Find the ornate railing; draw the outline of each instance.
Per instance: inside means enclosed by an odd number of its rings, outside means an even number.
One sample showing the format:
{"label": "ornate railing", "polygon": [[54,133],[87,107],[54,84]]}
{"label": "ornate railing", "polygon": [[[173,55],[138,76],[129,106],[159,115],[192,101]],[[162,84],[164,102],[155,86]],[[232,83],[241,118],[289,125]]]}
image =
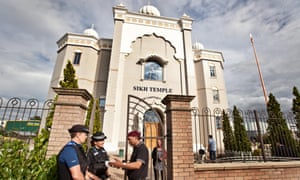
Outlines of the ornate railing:
{"label": "ornate railing", "polygon": [[[193,148],[196,163],[208,162],[212,162],[209,158],[209,154],[207,150],[208,146],[208,135],[212,135],[216,142],[217,150],[217,159],[213,162],[254,161],[272,161],[295,160],[300,160],[300,149],[299,134],[296,125],[297,120],[294,117],[293,112],[287,112],[278,114],[262,111],[259,112],[255,111],[245,111],[239,110],[239,113],[243,121],[242,125],[246,128],[247,137],[251,145],[251,151],[236,151],[235,148],[230,149],[225,149],[224,142],[223,122],[224,118],[222,114],[222,110],[217,108],[213,110],[206,108],[200,110],[196,108],[192,108],[193,138],[194,143]],[[282,120],[287,125],[284,127],[276,127],[273,129],[268,129],[268,124],[270,119],[275,122]],[[225,111],[229,119],[232,131],[234,132],[233,113],[230,109]],[[205,150],[204,154],[199,150],[204,148]],[[276,133],[276,137],[269,134]]]}
{"label": "ornate railing", "polygon": [[41,120],[47,116],[53,104],[53,100],[47,100],[41,103],[36,99],[23,100],[19,98],[15,97],[6,100],[0,97],[0,126],[3,132],[8,133],[14,133],[21,136],[28,136],[28,135],[32,136],[36,135],[40,128]]}

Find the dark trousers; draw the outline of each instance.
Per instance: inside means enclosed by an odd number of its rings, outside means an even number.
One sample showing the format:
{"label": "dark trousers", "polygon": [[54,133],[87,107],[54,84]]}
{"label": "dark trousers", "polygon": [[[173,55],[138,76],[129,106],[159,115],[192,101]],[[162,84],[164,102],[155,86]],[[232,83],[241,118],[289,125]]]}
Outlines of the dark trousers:
{"label": "dark trousers", "polygon": [[161,180],[165,180],[163,179],[164,175],[163,177],[163,171],[161,171],[154,169],[155,180],[159,180],[159,173],[161,176]]}
{"label": "dark trousers", "polygon": [[216,151],[210,151],[210,160],[216,160]]}

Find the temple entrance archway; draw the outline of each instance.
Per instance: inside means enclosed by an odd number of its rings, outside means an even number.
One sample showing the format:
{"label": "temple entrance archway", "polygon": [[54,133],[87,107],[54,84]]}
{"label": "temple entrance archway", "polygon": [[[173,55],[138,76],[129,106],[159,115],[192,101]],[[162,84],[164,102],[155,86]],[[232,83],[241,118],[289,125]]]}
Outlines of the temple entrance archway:
{"label": "temple entrance archway", "polygon": [[[156,144],[157,138],[161,139],[165,145],[165,133],[164,114],[162,110],[156,106],[147,102],[147,98],[143,99],[132,95],[128,95],[127,114],[127,119],[126,134],[131,131],[134,130],[141,132],[142,139],[149,151],[149,171],[148,176],[151,180],[153,177],[153,167],[151,157],[151,153]],[[125,156],[126,162],[130,157],[129,149],[129,145],[127,140],[127,136],[126,135]]]}

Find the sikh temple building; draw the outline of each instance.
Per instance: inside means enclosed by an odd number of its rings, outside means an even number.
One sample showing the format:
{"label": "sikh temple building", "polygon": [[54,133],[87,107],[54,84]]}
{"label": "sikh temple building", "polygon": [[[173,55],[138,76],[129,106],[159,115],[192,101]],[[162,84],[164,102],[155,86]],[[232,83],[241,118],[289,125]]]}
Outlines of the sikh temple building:
{"label": "sikh temple building", "polygon": [[[192,43],[192,18],[185,14],[178,18],[173,18],[161,16],[159,10],[151,5],[146,5],[137,12],[130,12],[123,4],[113,7],[113,14],[114,26],[113,39],[104,38],[99,35],[93,27],[87,29],[82,33],[66,33],[57,42],[58,47],[56,62],[49,87],[59,87],[59,81],[63,80],[64,72],[67,62],[71,61],[76,71],[79,88],[85,89],[95,98],[100,99],[100,105],[104,107],[103,120],[103,132],[107,135],[106,148],[109,152],[124,148],[126,137],[126,125],[128,95],[133,95],[143,99],[153,106],[159,117],[152,117],[153,121],[158,118],[164,123],[165,117],[165,107],[161,101],[167,94],[196,96],[190,104],[198,109],[207,108],[212,109],[216,108],[227,109],[228,105],[224,76],[224,59],[222,53],[217,51],[204,49],[203,45],[198,42]],[[54,91],[50,88],[48,97],[52,99],[55,95]],[[142,132],[149,132],[144,129],[138,129]],[[140,115],[143,121],[146,116]],[[150,112],[147,119],[151,119]]]}

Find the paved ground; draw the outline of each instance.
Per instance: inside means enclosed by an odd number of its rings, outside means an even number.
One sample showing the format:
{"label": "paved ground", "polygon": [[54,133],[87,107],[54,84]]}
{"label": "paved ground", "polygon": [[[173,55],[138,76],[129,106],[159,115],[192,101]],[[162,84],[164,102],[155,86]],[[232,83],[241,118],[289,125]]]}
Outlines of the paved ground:
{"label": "paved ground", "polygon": [[[111,175],[110,180],[124,180],[124,170],[120,169],[122,168],[116,169],[118,168],[109,167],[109,171]],[[117,159],[122,160],[124,159],[122,157],[121,159],[118,155],[114,154],[109,154],[110,160],[117,158]]]}
{"label": "paved ground", "polygon": [[[109,167],[109,171],[111,175],[111,176],[110,180],[124,180],[124,170],[120,169],[122,168],[116,169],[118,168]],[[150,169],[148,171],[148,176],[147,180],[149,179],[150,180],[154,179],[154,177],[151,178],[152,175],[153,177],[153,173],[151,168],[149,167]],[[122,158],[120,158],[116,155],[109,155],[110,157],[110,159],[117,158],[120,160],[124,159]]]}
{"label": "paved ground", "polygon": [[124,178],[124,171],[121,169],[114,168],[110,167],[109,170],[109,171],[111,175],[111,176],[110,180],[123,180]]}

